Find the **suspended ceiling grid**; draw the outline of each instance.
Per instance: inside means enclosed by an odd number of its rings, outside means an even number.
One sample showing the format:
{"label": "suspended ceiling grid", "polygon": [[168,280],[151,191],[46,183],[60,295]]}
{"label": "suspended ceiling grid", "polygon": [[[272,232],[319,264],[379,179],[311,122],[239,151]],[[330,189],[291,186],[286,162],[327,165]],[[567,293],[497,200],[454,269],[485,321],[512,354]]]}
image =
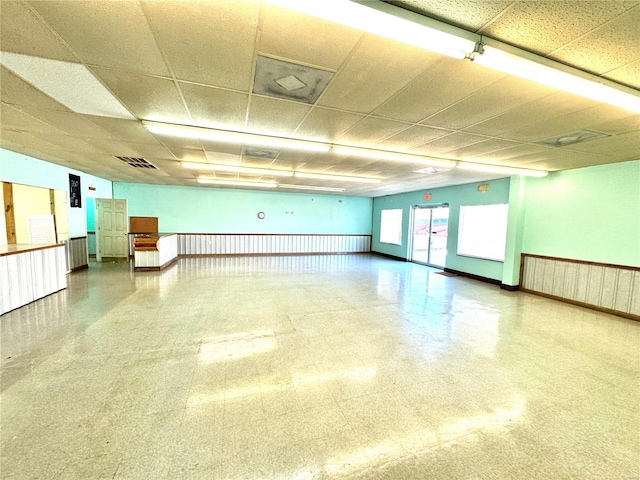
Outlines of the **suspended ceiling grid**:
{"label": "suspended ceiling grid", "polygon": [[[374,196],[491,179],[499,175],[453,169],[430,175],[414,173],[420,166],[336,155],[280,151],[275,159],[243,155],[242,147],[197,140],[155,136],[143,129],[142,120],[178,123],[422,154],[448,159],[537,169],[560,170],[640,159],[640,115],[497,72],[467,61],[457,60],[256,1],[42,1],[1,1],[0,47],[2,51],[83,64],[110,90],[134,117],[130,120],[74,113],[2,66],[1,75],[0,146],[114,181],[196,186],[195,177],[204,173],[182,168],[180,160],[206,163],[221,158],[229,164],[381,178],[377,185],[296,179],[297,184],[345,188],[345,195]],[[610,1],[427,1],[393,2],[410,10],[516,46],[640,90],[640,2]],[[330,74],[328,85],[313,102],[271,96],[253,85],[259,57],[311,67]],[[582,129],[598,131],[610,136],[560,148],[537,144],[540,140]],[[113,156],[142,157],[156,166],[157,170],[132,168]],[[217,172],[216,177],[251,180],[266,176]]]}

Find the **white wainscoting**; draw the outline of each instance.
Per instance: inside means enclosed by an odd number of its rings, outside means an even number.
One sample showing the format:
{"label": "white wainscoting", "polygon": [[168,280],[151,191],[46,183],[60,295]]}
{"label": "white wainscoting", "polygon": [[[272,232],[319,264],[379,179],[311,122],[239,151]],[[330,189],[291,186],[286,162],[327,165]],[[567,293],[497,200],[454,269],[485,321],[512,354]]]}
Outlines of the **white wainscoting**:
{"label": "white wainscoting", "polygon": [[88,252],[87,237],[75,237],[77,238],[72,238],[65,241],[67,272],[74,271],[83,268],[88,267]]}
{"label": "white wainscoting", "polygon": [[179,234],[178,255],[254,255],[287,254],[360,253],[371,252],[371,235],[329,235],[263,234]]}
{"label": "white wainscoting", "polygon": [[0,315],[8,312],[67,287],[65,246],[61,244],[54,247],[21,251],[0,256]]}
{"label": "white wainscoting", "polygon": [[544,294],[555,298],[589,306],[614,313],[619,313],[635,319],[640,319],[640,268],[587,262],[534,255],[523,254],[523,265],[521,285],[521,290]]}

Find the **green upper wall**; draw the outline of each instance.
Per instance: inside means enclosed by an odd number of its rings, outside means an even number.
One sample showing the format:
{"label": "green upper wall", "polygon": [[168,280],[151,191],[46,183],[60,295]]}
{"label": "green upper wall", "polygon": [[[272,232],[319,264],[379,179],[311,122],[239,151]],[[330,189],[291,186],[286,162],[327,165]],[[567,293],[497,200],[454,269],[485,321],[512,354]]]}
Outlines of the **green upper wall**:
{"label": "green upper wall", "polygon": [[[108,180],[28,156],[4,149],[0,149],[0,181],[8,182],[50,189],[63,190],[67,192],[67,200],[69,196],[69,174],[79,175],[81,179],[81,194],[82,204],[81,208],[69,208],[69,233],[70,237],[85,236],[87,231],[87,204],[86,199],[90,197],[103,198],[112,198],[112,182]],[[89,186],[95,187],[94,191],[88,190]]]}
{"label": "green upper wall", "polygon": [[[279,234],[371,234],[371,218],[372,198],[286,193],[203,187],[185,187],[122,183],[115,182],[114,187],[114,198],[127,199],[129,216],[153,216],[159,218],[159,230],[166,232],[203,233],[256,233]],[[265,212],[265,218],[261,220],[257,217],[258,212]]]}
{"label": "green upper wall", "polygon": [[[372,250],[378,252],[405,259],[409,257],[408,247],[409,241],[409,225],[412,206],[436,206],[448,202],[450,210],[447,249],[446,267],[457,270],[497,280],[502,279],[503,264],[499,262],[460,256],[456,255],[460,205],[467,205],[509,203],[509,178],[505,178],[481,183],[489,185],[489,190],[485,192],[478,191],[478,183],[439,188],[375,198],[373,205],[373,235]],[[380,244],[379,239],[381,210],[399,208],[403,209],[403,230],[402,245]],[[424,200],[425,193],[431,193],[431,198],[428,202]]]}
{"label": "green upper wall", "polygon": [[526,179],[526,203],[522,251],[526,253],[640,267],[640,160],[628,162],[611,164],[552,173],[542,179]]}

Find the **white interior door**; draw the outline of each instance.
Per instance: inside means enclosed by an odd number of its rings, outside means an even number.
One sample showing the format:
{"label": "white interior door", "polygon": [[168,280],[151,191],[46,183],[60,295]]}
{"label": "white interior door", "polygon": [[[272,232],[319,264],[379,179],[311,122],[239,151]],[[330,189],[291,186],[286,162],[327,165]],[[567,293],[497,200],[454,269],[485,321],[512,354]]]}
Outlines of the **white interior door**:
{"label": "white interior door", "polygon": [[118,199],[96,199],[96,260],[100,262],[103,257],[124,258],[128,258],[129,252],[128,243],[127,212],[127,204],[126,200]]}

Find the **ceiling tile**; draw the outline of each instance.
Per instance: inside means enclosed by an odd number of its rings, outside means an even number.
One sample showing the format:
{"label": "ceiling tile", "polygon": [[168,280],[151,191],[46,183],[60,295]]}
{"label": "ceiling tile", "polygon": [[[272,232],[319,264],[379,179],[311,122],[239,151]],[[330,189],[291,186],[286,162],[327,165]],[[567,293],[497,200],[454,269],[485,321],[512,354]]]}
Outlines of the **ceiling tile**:
{"label": "ceiling tile", "polygon": [[620,67],[610,71],[602,76],[613,81],[621,83],[636,89],[640,91],[640,60]]}
{"label": "ceiling tile", "polygon": [[556,93],[513,108],[508,111],[465,128],[465,131],[484,135],[499,136],[512,131],[521,129],[528,125],[546,121],[553,118],[588,108],[598,104],[597,102],[575,95],[563,93]]}
{"label": "ceiling tile", "polygon": [[78,62],[76,58],[64,45],[22,2],[7,0],[1,0],[0,5],[3,15],[0,15],[1,45],[3,51],[11,52],[70,62]]}
{"label": "ceiling tile", "polygon": [[203,148],[206,152],[210,152],[219,153],[227,155],[234,155],[240,157],[242,153],[242,145],[236,144],[217,142],[203,140],[202,143]]}
{"label": "ceiling tile", "polygon": [[589,129],[611,134],[615,134],[638,130],[638,116],[617,108],[604,105],[601,105],[581,110],[557,117],[543,120],[514,131],[502,135],[503,138],[524,142],[534,142],[580,129]]}
{"label": "ceiling tile", "polygon": [[40,120],[36,117],[30,115],[14,107],[2,103],[0,106],[0,120],[1,118],[3,128],[8,129],[19,130],[27,132],[32,132],[48,134],[64,134],[65,132],[55,127],[51,124]]}
{"label": "ceiling tile", "polygon": [[442,56],[417,48],[372,35],[364,35],[362,40],[355,48],[351,57],[336,75],[317,104],[321,105],[361,113],[368,113],[372,111],[428,68]]}
{"label": "ceiling tile", "polygon": [[159,144],[160,142],[150,133],[144,127],[141,122],[136,120],[116,119],[118,118],[91,116],[85,115],[86,118],[113,136],[127,142],[143,143],[148,144]]}
{"label": "ceiling tile", "polygon": [[414,11],[421,13],[429,17],[444,21],[471,31],[476,31],[499,15],[515,2],[512,0],[484,0],[480,1],[458,0],[406,0],[399,2],[391,2],[405,5]]}
{"label": "ceiling tile", "polygon": [[[419,122],[430,116],[459,101],[504,77],[504,73],[481,67],[471,62],[445,58],[436,64],[394,96],[374,111],[374,115],[412,122]],[[441,79],[446,79],[445,83]]]}
{"label": "ceiling tile", "polygon": [[491,118],[534,100],[542,98],[556,92],[554,89],[514,77],[507,77],[489,85],[457,103],[426,119],[422,123],[430,126],[453,129],[460,129]]}
{"label": "ceiling tile", "polygon": [[378,143],[394,135],[403,130],[407,129],[411,125],[405,123],[374,117],[367,117],[349,130],[338,139],[337,143],[345,145],[350,145],[372,147]]}
{"label": "ceiling tile", "polygon": [[476,155],[469,160],[485,163],[496,164],[517,161],[517,159],[524,158],[533,157],[540,160],[550,158],[555,154],[553,148],[536,145],[525,144],[521,144],[513,147]]}
{"label": "ceiling tile", "polygon": [[310,110],[312,106],[295,102],[253,95],[250,102],[248,119],[247,124],[247,131],[270,135],[287,137],[291,136],[305,116]]}
{"label": "ceiling tile", "polygon": [[121,142],[126,146],[132,149],[136,153],[135,157],[141,157],[147,159],[153,158],[158,159],[164,159],[175,160],[174,156],[168,148],[161,145],[152,145],[144,143]]}
{"label": "ceiling tile", "polygon": [[177,160],[204,163],[208,162],[205,152],[201,149],[197,149],[183,148],[175,146],[169,146],[167,147]]}
{"label": "ceiling tile", "polygon": [[85,137],[109,139],[114,140],[114,136],[88,120],[92,117],[78,113],[29,107],[20,107],[21,110],[46,122],[69,135],[80,137]]}
{"label": "ceiling tile", "polygon": [[174,82],[170,80],[95,67],[93,69],[97,76],[123,104],[139,119],[158,121],[162,122],[187,124],[191,123],[179,93]]}
{"label": "ceiling tile", "polygon": [[240,131],[244,129],[245,120],[249,97],[248,94],[222,89],[181,82],[177,82],[183,94],[186,103],[195,125],[206,127]]}
{"label": "ceiling tile", "polygon": [[628,160],[640,159],[640,132],[634,132],[581,143],[569,146],[571,151],[582,152],[594,154],[601,154],[613,156]]}
{"label": "ceiling tile", "polygon": [[518,143],[510,141],[498,139],[490,139],[471,145],[446,152],[447,157],[459,160],[463,160],[468,158],[472,158],[478,155],[487,154],[505,149],[512,148],[518,146]]}
{"label": "ceiling tile", "polygon": [[579,38],[608,21],[623,13],[637,2],[615,1],[517,1],[500,16],[480,32],[494,39],[508,39],[509,43],[518,46],[525,46],[528,50],[545,55]]}
{"label": "ceiling tile", "polygon": [[427,155],[439,155],[451,151],[458,150],[464,147],[488,140],[487,137],[471,134],[464,132],[458,132],[435,140],[416,148],[412,149],[411,153]]}
{"label": "ceiling tile", "polygon": [[333,142],[355,124],[364,118],[364,115],[352,113],[331,109],[319,107],[314,107],[302,122],[295,133],[295,137],[325,142]]}
{"label": "ceiling tile", "polygon": [[341,66],[362,35],[360,31],[350,28],[343,27],[336,23],[313,18],[290,10],[267,4],[263,4],[262,25],[259,48],[260,52],[299,62],[335,70]]}
{"label": "ceiling tile", "polygon": [[64,150],[81,154],[94,153],[103,153],[102,150],[86,143],[87,138],[81,140],[80,138],[67,135],[57,135],[33,133],[33,136],[55,146],[54,150]]}
{"label": "ceiling tile", "polygon": [[91,146],[95,151],[97,153],[114,156],[124,156],[135,157],[137,156],[137,152],[128,146],[121,142],[111,139],[95,138],[83,137],[81,141]]}
{"label": "ceiling tile", "polygon": [[[57,145],[49,142],[33,134],[1,128],[0,133],[0,145],[5,146],[6,144],[8,149],[14,150],[12,147],[19,146],[23,147],[23,149],[29,149],[41,152],[45,152],[58,149]],[[7,145],[11,143],[11,147]]]}
{"label": "ceiling tile", "polygon": [[69,109],[34,87],[17,76],[9,70],[0,66],[0,95],[2,102],[17,105],[26,105],[56,110],[69,111]]}
{"label": "ceiling tile", "polygon": [[84,63],[158,75],[170,75],[168,70],[138,1],[54,1],[33,1],[29,3],[43,18],[65,41]]}
{"label": "ceiling tile", "polygon": [[377,144],[376,148],[391,150],[408,150],[414,147],[427,143],[436,139],[453,133],[452,131],[443,129],[437,129],[419,125],[414,125],[396,134]]}
{"label": "ceiling tile", "polygon": [[[566,46],[553,53],[551,57],[566,63],[578,63],[583,69],[598,74],[603,74],[633,62],[640,60],[640,37],[639,33],[640,17],[640,4],[585,36],[580,38]],[[593,9],[595,4],[600,4],[600,8],[615,9],[618,2],[590,2]],[[619,2],[623,6],[627,2]],[[635,86],[640,81],[636,79]]]}
{"label": "ceiling tile", "polygon": [[199,1],[144,1],[143,6],[162,51],[164,52],[177,79],[190,81],[249,92],[252,67],[259,9],[259,1],[236,0],[207,2]]}

